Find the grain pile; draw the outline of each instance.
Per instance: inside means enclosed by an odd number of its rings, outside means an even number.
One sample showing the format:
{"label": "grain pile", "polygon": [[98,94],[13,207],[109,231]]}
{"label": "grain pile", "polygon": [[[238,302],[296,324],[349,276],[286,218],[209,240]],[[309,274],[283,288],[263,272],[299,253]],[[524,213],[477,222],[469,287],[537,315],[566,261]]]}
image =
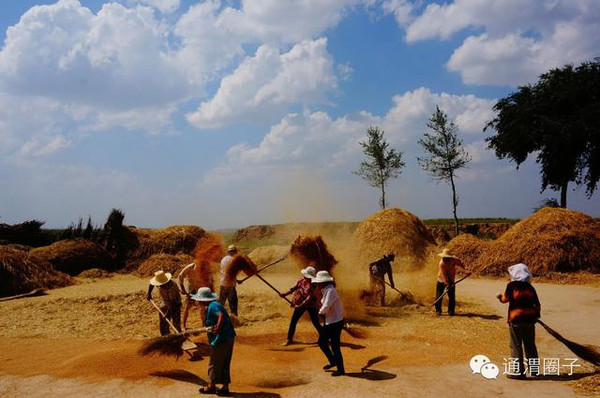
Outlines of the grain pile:
{"label": "grain pile", "polygon": [[[467,267],[471,268],[478,263],[480,257],[489,243],[480,239],[473,235],[464,233],[459,235],[450,241],[445,247],[449,249],[450,253],[460,258]],[[439,260],[438,256],[437,260]]]}
{"label": "grain pile", "polygon": [[153,255],[149,258],[143,261],[136,271],[132,274],[143,277],[150,277],[154,276],[155,272],[161,270],[168,272],[175,276],[177,275],[181,268],[194,261],[193,257],[187,254],[180,253],[175,255],[162,253]]}
{"label": "grain pile", "polygon": [[0,246],[0,296],[8,296],[25,293],[38,288],[43,288],[48,289],[62,287],[72,284],[74,282],[72,278],[66,274],[56,271],[49,262],[42,259],[29,256],[27,252],[4,246]]}
{"label": "grain pile", "polygon": [[112,262],[110,257],[106,251],[100,246],[87,239],[79,238],[58,241],[50,245],[33,249],[29,252],[32,257],[47,261],[58,271],[73,275],[77,275],[86,269],[97,268],[108,270],[112,270]]}
{"label": "grain pile", "polygon": [[451,241],[448,246],[459,256],[469,256],[469,243],[474,253],[480,250],[480,254],[472,260],[470,266],[477,272],[487,275],[505,275],[509,266],[518,263],[526,263],[536,276],[542,276],[552,272],[570,272],[584,270],[600,273],[600,224],[592,218],[582,213],[566,209],[546,207],[514,225],[497,240],[487,243],[468,238],[462,238],[457,242]]}
{"label": "grain pile", "polygon": [[353,245],[361,262],[368,263],[390,252],[394,253],[401,264],[414,268],[420,267],[429,253],[436,245],[435,240],[427,228],[418,217],[407,211],[397,208],[392,208],[372,214],[360,223],[353,235]]}
{"label": "grain pile", "polygon": [[303,268],[310,265],[314,267],[318,271],[325,270],[331,273],[333,268],[338,262],[333,255],[329,251],[321,235],[316,236],[299,236],[292,242],[290,252],[291,256],[297,262],[299,266]]}
{"label": "grain pile", "polygon": [[126,264],[125,271],[129,271],[137,269],[142,262],[147,259],[156,254],[167,254],[176,255],[180,253],[192,255],[199,239],[203,238],[207,233],[200,227],[188,225],[181,225],[179,226],[173,226],[163,229],[130,229],[134,237],[133,242],[128,243]]}

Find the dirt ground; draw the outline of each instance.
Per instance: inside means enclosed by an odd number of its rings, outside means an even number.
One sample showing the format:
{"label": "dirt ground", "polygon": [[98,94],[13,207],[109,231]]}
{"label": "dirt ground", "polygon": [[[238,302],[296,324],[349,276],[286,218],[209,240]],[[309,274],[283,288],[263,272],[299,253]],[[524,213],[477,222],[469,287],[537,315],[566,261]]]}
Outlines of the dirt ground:
{"label": "dirt ground", "polygon": [[[393,291],[387,293],[389,306],[381,308],[366,307],[346,294],[344,303],[352,325],[365,333],[365,339],[352,338],[345,332],[342,337],[347,376],[335,378],[320,368],[327,362],[315,343],[317,336],[310,323],[304,319],[298,324],[296,339],[303,343],[283,347],[291,310],[287,304],[258,279],[252,278],[238,288],[240,299],[240,316],[232,368],[232,392],[236,397],[394,396],[497,396],[525,397],[540,396],[573,397],[583,393],[600,396],[600,378],[594,368],[579,360],[572,376],[567,376],[569,368],[562,368],[560,376],[548,376],[526,381],[509,380],[503,375],[505,360],[509,355],[508,334],[505,318],[507,308],[495,300],[495,293],[503,291],[506,281],[468,278],[457,287],[457,316],[438,316],[426,305],[401,305]],[[199,387],[206,382],[207,352],[201,338],[197,357],[141,357],[136,352],[144,339],[157,335],[157,318],[151,305],[144,300],[148,280],[120,274],[109,278],[83,281],[77,285],[49,291],[47,295],[0,302],[2,347],[0,351],[0,397],[131,397],[150,396],[154,397],[197,396]],[[600,288],[595,286],[536,284],[544,321],[570,339],[582,343],[600,345]],[[558,358],[564,365],[575,356],[538,326],[537,343],[541,358]],[[469,359],[476,354],[484,354],[500,367],[498,379],[488,380],[470,370]],[[281,290],[289,288],[296,279],[296,275],[271,273],[265,275],[270,282]],[[195,311],[190,315],[189,326],[199,325],[199,316]],[[380,361],[366,369],[362,369],[370,360],[379,357]],[[422,299],[431,303],[432,296]],[[402,275],[397,282],[402,288]]]}

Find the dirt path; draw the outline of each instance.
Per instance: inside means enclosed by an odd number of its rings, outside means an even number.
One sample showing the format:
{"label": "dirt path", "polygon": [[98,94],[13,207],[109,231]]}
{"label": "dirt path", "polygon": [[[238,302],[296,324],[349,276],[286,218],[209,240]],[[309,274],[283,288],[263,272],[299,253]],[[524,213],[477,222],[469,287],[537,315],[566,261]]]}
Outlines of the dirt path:
{"label": "dirt path", "polygon": [[[233,389],[238,397],[288,397],[343,396],[480,396],[509,395],[513,397],[551,396],[574,397],[575,393],[564,376],[526,382],[510,380],[500,375],[497,380],[487,380],[479,375],[472,375],[467,363],[474,354],[485,354],[502,369],[503,357],[508,356],[508,333],[504,320],[506,308],[495,300],[495,293],[503,290],[506,282],[485,280],[467,280],[458,287],[459,316],[439,318],[421,308],[416,310],[396,307],[367,311],[360,327],[369,334],[366,339],[354,339],[345,334],[343,351],[349,376],[335,379],[322,370],[323,355],[315,345],[303,344],[282,347],[290,310],[276,298],[266,302],[273,313],[268,315],[261,298],[273,295],[260,283],[251,280],[240,287],[240,309],[248,313],[244,326],[239,327],[233,362]],[[116,279],[53,291],[47,296],[0,303],[0,308],[6,315],[0,323],[3,342],[0,354],[0,397],[81,397],[195,396],[206,377],[206,358],[192,362],[188,358],[140,357],[136,353],[141,337],[155,333],[154,318],[139,321],[128,315],[124,318],[109,305],[121,295],[136,297],[147,285],[147,281],[130,278]],[[572,340],[600,345],[598,332],[600,325],[600,287],[536,284],[543,307],[543,320]],[[52,328],[45,329],[45,323],[38,321],[40,308],[57,318],[61,314],[55,307],[74,303],[84,308],[72,322],[73,328],[65,331],[58,326],[69,320],[68,307]],[[568,359],[572,354],[540,328],[537,340],[541,357]],[[299,323],[297,339],[308,342],[316,340],[316,334],[308,321]],[[278,286],[288,286],[294,279],[283,275],[269,275],[270,280]],[[383,355],[388,357],[365,372],[360,371],[368,360]],[[575,378],[590,375],[590,367],[575,368]],[[105,338],[111,324],[114,337],[127,336],[117,340]],[[94,330],[101,330],[103,339],[94,339]],[[93,298],[108,292],[111,300]],[[9,323],[18,327],[9,329]]]}

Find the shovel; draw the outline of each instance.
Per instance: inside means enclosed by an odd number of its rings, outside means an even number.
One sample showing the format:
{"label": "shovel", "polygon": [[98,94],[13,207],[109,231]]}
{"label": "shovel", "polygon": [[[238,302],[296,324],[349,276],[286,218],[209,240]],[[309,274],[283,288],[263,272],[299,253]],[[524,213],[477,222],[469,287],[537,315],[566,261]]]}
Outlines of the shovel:
{"label": "shovel", "polygon": [[[432,307],[436,305],[439,301],[443,299],[444,296],[448,293],[449,289],[447,286],[441,296],[437,298],[431,306]],[[470,273],[469,273],[455,282],[454,285],[455,285],[462,281],[471,275]]]}

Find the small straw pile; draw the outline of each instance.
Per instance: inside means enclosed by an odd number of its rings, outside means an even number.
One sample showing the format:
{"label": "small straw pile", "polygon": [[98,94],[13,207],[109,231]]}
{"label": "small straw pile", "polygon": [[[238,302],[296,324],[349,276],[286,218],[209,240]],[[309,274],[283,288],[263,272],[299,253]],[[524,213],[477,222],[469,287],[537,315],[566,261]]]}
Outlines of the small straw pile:
{"label": "small straw pile", "polygon": [[331,273],[332,269],[338,262],[332,254],[328,250],[327,246],[320,235],[314,236],[299,236],[291,243],[290,254],[296,260],[299,266],[304,267],[309,265],[314,266],[317,271],[325,270]]}
{"label": "small straw pile", "polygon": [[28,252],[4,246],[0,246],[0,296],[8,296],[25,293],[35,289],[44,288],[49,289],[67,286],[73,284],[74,280],[66,274],[56,271],[49,262],[39,258],[29,256]]}
{"label": "small straw pile", "polygon": [[369,216],[359,224],[353,235],[353,242],[361,262],[368,263],[390,252],[394,253],[403,265],[407,264],[415,268],[420,267],[427,255],[435,246],[436,242],[428,229],[418,217],[405,210],[397,208],[393,208],[380,211]]}
{"label": "small straw pile", "polygon": [[108,270],[112,270],[112,262],[108,254],[105,249],[89,240],[81,238],[77,238],[58,241],[50,245],[32,249],[29,253],[33,257],[50,262],[56,270],[72,275],[77,275],[83,271],[94,268],[98,268]]}

